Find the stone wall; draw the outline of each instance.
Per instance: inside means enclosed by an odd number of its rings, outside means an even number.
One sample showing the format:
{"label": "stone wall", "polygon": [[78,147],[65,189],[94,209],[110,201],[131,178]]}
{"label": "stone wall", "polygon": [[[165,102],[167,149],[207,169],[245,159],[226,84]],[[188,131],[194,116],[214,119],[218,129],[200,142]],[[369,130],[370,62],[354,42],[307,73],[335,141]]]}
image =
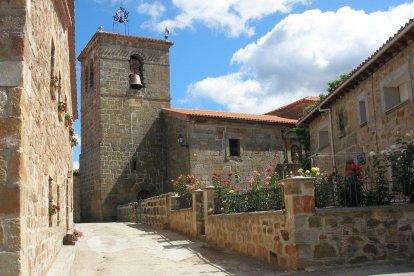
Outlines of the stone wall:
{"label": "stone wall", "polygon": [[73,219],[74,223],[79,223],[80,221],[81,216],[80,201],[80,180],[79,171],[77,170],[75,170],[73,174]]}
{"label": "stone wall", "polygon": [[[63,236],[73,227],[72,182],[72,152],[69,132],[63,121],[58,116],[58,101],[66,101],[68,114],[76,116],[76,91],[73,86],[75,77],[72,73],[74,69],[73,44],[73,1],[31,0],[33,1],[0,1],[0,171],[0,275],[45,275],[62,245]],[[59,76],[61,88],[57,91],[50,90],[51,75]],[[56,214],[48,215],[51,204],[59,205],[60,209]],[[54,59],[51,55],[54,44]]]}
{"label": "stone wall", "polygon": [[[397,135],[405,135],[406,133],[414,130],[414,92],[410,88],[409,95],[409,100],[396,107],[389,110],[385,110],[384,105],[384,98],[382,94],[382,87],[384,80],[389,79],[393,72],[402,68],[402,70],[409,74],[410,82],[409,86],[413,87],[414,77],[414,43],[411,42],[376,71],[372,73],[361,82],[339,99],[332,106],[333,137],[336,155],[335,160],[339,173],[344,175],[346,161],[351,160],[357,163],[357,156],[363,152],[367,158],[370,151],[379,151],[389,149],[391,145],[395,144]],[[323,112],[314,120],[310,124],[311,149],[312,153],[329,153],[329,155],[319,155],[314,158],[316,165],[331,172],[332,164],[331,150],[330,146],[320,149],[318,146],[318,128],[329,123],[328,112]],[[358,107],[358,99],[365,96],[367,102],[368,122],[364,124],[360,124]],[[344,118],[342,121],[344,125],[344,131],[340,131],[339,122],[339,112],[343,112]]]}
{"label": "stone wall", "polygon": [[196,237],[195,233],[193,233],[193,213],[192,208],[187,208],[189,209],[171,210],[171,211],[169,219],[169,228],[174,231],[188,236],[191,237]]}
{"label": "stone wall", "polygon": [[[170,105],[169,76],[169,49],[172,43],[166,41],[101,32],[96,32],[79,57],[82,64],[82,91],[82,152],[80,160],[82,213],[84,221],[116,220],[116,206],[137,200],[140,194],[159,195],[166,191],[164,188],[166,184],[165,151],[163,144],[163,123],[160,117],[161,109]],[[129,81],[130,71],[130,58],[134,55],[138,56],[143,64],[141,77],[144,87],[140,90],[130,89]]]}
{"label": "stone wall", "polygon": [[137,202],[133,202],[128,204],[117,206],[117,221],[122,222],[137,222]]}
{"label": "stone wall", "polygon": [[[205,188],[202,193],[197,191],[193,192],[193,209],[174,210],[176,198],[164,196],[146,200],[142,208],[147,208],[147,216],[142,222],[158,228],[168,228],[191,237],[202,237],[214,245],[239,252],[266,262],[288,269],[299,269],[312,266],[346,264],[351,264],[369,261],[402,261],[411,259],[414,255],[414,219],[414,205],[409,203],[396,205],[347,208],[315,209],[315,202],[313,178],[297,177],[283,180],[285,205],[285,210],[260,212],[213,215],[215,194],[212,186]],[[197,214],[202,214],[202,218]]]}
{"label": "stone wall", "polygon": [[[287,131],[290,127],[279,124],[272,124],[258,123],[243,121],[201,118],[193,118],[178,116],[164,111],[166,131],[166,140],[168,173],[167,175],[170,180],[175,178],[180,174],[193,174],[207,185],[211,184],[211,176],[212,172],[225,173],[229,171],[238,171],[243,183],[246,184],[248,176],[253,170],[261,171],[271,165],[274,169],[279,164],[283,164],[285,144],[282,137],[282,130]],[[240,156],[230,156],[229,147],[229,139],[240,139]],[[177,138],[180,133],[183,136],[187,147],[180,146],[177,142]]]}
{"label": "stone wall", "polygon": [[288,226],[285,215],[281,209],[280,211],[276,211],[245,213],[230,214],[224,215],[212,215],[208,217],[208,224],[206,232],[207,241],[217,246],[233,250],[282,267],[293,266],[288,263],[294,261],[288,256],[297,250],[292,243],[293,237]]}
{"label": "stone wall", "polygon": [[170,193],[143,200],[140,207],[141,212],[138,214],[140,217],[140,221],[145,224],[149,225],[155,228],[162,229],[169,227],[169,220],[171,208],[170,205],[170,197],[174,195]]}
{"label": "stone wall", "polygon": [[300,256],[299,263],[301,267],[328,264],[344,263],[351,264],[368,261],[401,260],[411,259],[414,255],[414,242],[413,238],[414,232],[414,205],[410,204],[388,206],[377,206],[353,208],[338,208],[317,210],[316,213],[308,217],[301,217],[300,228],[307,235],[303,235],[302,242],[306,244],[306,254]]}

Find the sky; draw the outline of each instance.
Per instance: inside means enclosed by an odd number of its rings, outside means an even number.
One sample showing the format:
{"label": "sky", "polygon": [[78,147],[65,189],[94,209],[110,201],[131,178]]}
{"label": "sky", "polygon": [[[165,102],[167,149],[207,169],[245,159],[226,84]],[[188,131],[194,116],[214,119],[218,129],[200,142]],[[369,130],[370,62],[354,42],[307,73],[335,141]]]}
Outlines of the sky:
{"label": "sky", "polygon": [[[168,39],[174,43],[170,50],[170,67],[172,107],[189,108],[261,114],[307,96],[316,96],[326,91],[327,83],[337,78],[340,74],[349,73],[373,53],[402,27],[410,18],[414,18],[414,1],[392,0],[193,0],[150,1],[145,0],[76,0],[75,5],[75,25],[76,55],[80,53],[101,25],[106,32],[118,32],[113,26],[113,16],[119,7],[123,6],[129,13],[128,34],[163,39],[165,27],[170,31]],[[74,169],[79,166],[80,145],[74,148]],[[77,63],[78,102],[80,100],[80,64]],[[75,123],[75,131],[80,138],[80,118]],[[124,26],[118,27],[119,33],[125,34]]]}

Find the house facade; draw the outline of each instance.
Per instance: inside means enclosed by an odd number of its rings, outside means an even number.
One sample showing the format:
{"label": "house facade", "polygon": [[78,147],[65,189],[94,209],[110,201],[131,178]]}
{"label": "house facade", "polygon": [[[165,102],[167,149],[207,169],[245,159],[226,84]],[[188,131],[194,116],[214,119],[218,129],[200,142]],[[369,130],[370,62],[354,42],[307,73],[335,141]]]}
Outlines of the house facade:
{"label": "house facade", "polygon": [[33,0],[31,1],[0,1],[0,69],[0,275],[45,275],[62,245],[63,237],[73,229],[72,180],[72,166],[71,129],[65,123],[65,115],[69,115],[67,123],[77,117],[74,45],[74,0]]}
{"label": "house facade", "polygon": [[349,77],[334,91],[327,96],[318,106],[299,121],[298,126],[309,127],[311,140],[311,151],[313,164],[322,168],[327,171],[332,171],[335,167],[340,174],[344,174],[346,163],[352,162],[363,164],[368,164],[370,160],[369,155],[370,151],[377,152],[388,149],[395,143],[398,136],[414,131],[414,104],[413,100],[414,70],[414,20],[411,20],[403,27],[379,49],[355,69],[351,73]]}
{"label": "house facade", "polygon": [[[171,180],[182,174],[192,174],[206,184],[211,184],[211,174],[215,172],[222,174],[229,172],[238,172],[241,180],[241,189],[247,182],[248,177],[254,170],[262,171],[269,167],[276,168],[290,158],[291,154],[290,149],[286,150],[284,133],[290,130],[295,124],[297,120],[269,115],[259,115],[212,111],[171,108],[165,108],[162,113],[165,124],[165,138],[167,173],[167,179]],[[169,185],[169,190],[173,189]]]}

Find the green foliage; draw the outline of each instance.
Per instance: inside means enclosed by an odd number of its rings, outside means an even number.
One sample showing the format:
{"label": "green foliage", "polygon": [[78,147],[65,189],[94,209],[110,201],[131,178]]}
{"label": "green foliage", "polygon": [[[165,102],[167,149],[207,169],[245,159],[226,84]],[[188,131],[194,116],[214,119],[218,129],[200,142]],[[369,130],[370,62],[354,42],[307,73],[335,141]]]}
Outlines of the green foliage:
{"label": "green foliage", "polygon": [[392,174],[398,185],[403,186],[403,194],[410,197],[410,201],[414,202],[414,140],[412,140],[412,133],[410,132],[403,136],[399,136],[396,141],[396,145],[391,146],[391,150],[386,155],[392,169]]}
{"label": "green foliage", "polygon": [[327,95],[322,93],[320,93],[318,97],[319,97],[318,101],[317,101],[313,104],[311,104],[305,107],[304,109],[305,113],[309,113],[311,111],[321,102],[325,99]]}
{"label": "green foliage", "polygon": [[341,74],[337,79],[327,83],[328,86],[327,89],[328,92],[331,93],[341,85],[350,75],[351,74]]}
{"label": "green foliage", "polygon": [[215,192],[217,196],[217,200],[215,202],[216,208],[215,213],[222,213],[248,212],[270,210],[283,208],[284,204],[282,188],[278,186],[279,177],[271,168],[267,168],[264,172],[253,171],[249,178],[250,189],[243,191],[238,190],[236,186],[240,181],[240,179],[237,172],[235,173],[230,172],[224,177],[217,173],[213,173],[212,178],[213,184],[215,187]]}
{"label": "green foliage", "polygon": [[171,181],[173,185],[173,191],[179,195],[180,197],[178,200],[178,204],[180,208],[190,208],[192,203],[192,191],[195,190],[202,188],[202,186],[200,182],[195,176],[191,175],[184,175],[180,174],[175,180],[171,180]]}
{"label": "green foliage", "polygon": [[303,148],[303,152],[300,153],[299,158],[303,168],[306,169],[310,169],[310,136],[309,129],[305,128],[294,127],[293,131],[294,133],[299,136],[300,142]]}

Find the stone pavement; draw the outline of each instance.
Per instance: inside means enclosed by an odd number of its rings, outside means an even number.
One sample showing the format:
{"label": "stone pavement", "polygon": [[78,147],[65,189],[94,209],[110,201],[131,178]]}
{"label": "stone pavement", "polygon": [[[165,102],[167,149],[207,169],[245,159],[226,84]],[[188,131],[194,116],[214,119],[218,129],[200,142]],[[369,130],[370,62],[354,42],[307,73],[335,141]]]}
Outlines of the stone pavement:
{"label": "stone pavement", "polygon": [[183,236],[167,230],[155,230],[142,224],[124,223],[90,223],[86,224],[77,224],[76,229],[84,232],[85,236],[79,239],[76,248],[76,255],[73,267],[70,271],[70,275],[82,276],[107,275],[157,275],[161,276],[168,275],[310,275],[388,275],[414,275],[414,262],[391,264],[382,264],[327,268],[313,268],[308,271],[290,272],[282,270],[231,251],[219,249],[200,241],[192,241]]}

